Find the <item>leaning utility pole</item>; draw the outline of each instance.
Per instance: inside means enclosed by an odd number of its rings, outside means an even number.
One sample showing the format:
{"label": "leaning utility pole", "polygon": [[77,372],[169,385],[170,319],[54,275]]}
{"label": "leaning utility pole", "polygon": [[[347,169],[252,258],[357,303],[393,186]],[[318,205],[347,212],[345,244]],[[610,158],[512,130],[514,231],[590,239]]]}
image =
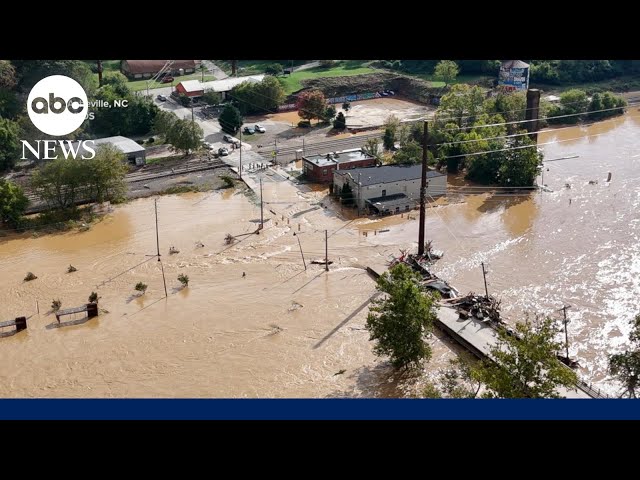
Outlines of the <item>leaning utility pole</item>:
{"label": "leaning utility pole", "polygon": [[540,90],[536,89],[527,89],[526,101],[527,99],[525,120],[527,120],[526,124],[526,128],[529,133],[529,138],[537,144],[538,137],[539,123],[538,121],[539,117],[540,95]]}
{"label": "leaning utility pole", "polygon": [[164,272],[163,265],[161,261],[161,256],[159,246],[159,235],[158,224],[157,203],[157,199],[154,200],[155,210],[155,220],[156,228],[157,248],[157,252],[158,262],[160,262],[162,272],[165,294],[165,298],[168,297],[167,289],[166,284],[166,280]]}
{"label": "leaning utility pole", "polygon": [[328,230],[325,230],[325,271],[329,271],[328,249]]}
{"label": "leaning utility pole", "polygon": [[302,258],[305,271],[306,270],[307,270],[306,264],[300,240],[298,235],[294,232],[294,234],[293,235],[297,237]]}
{"label": "leaning utility pole", "polygon": [[421,178],[420,201],[419,235],[418,255],[423,255],[425,247],[425,233],[426,211],[426,201],[427,179],[428,144],[428,122],[424,121],[423,144],[422,173]]}
{"label": "leaning utility pole", "polygon": [[488,300],[489,298],[487,285],[486,276],[486,272],[485,267],[483,262],[481,263],[482,269],[484,282],[486,298]]}

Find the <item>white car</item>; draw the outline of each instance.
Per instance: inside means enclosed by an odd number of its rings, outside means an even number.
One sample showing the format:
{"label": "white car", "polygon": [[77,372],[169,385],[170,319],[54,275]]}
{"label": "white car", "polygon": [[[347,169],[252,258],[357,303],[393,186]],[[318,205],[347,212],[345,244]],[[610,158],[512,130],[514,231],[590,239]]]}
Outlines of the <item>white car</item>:
{"label": "white car", "polygon": [[255,131],[261,133],[265,133],[266,131],[266,129],[262,126],[260,124],[256,124],[255,127]]}
{"label": "white car", "polygon": [[236,138],[228,134],[225,134],[223,137],[224,140],[228,142],[233,144],[238,145],[240,144],[240,141]]}

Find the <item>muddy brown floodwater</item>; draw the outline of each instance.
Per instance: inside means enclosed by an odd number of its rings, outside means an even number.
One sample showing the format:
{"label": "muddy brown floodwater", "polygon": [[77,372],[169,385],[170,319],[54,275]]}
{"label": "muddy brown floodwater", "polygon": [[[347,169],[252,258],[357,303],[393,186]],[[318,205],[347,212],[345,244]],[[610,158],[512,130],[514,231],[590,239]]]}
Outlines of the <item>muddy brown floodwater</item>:
{"label": "muddy brown floodwater", "polygon": [[[88,231],[33,237],[0,238],[0,320],[28,315],[28,330],[10,336],[0,331],[0,397],[300,397],[402,395],[382,362],[374,358],[364,325],[368,300],[376,288],[364,267],[384,265],[389,256],[417,244],[417,220],[398,218],[348,220],[319,205],[326,192],[308,189],[301,191],[289,183],[266,182],[265,230],[259,235],[241,236],[234,246],[225,246],[224,235],[254,232],[260,220],[260,207],[243,193],[215,193],[166,196],[158,198],[160,245],[169,296],[165,299],[160,263],[154,257],[156,246],[153,198],[136,200],[120,207]],[[505,314],[514,321],[527,311],[549,313],[569,303],[571,354],[580,358],[583,376],[612,392],[616,387],[606,379],[606,355],[625,346],[628,320],[640,310],[640,152],[640,114],[634,110],[625,116],[590,126],[549,131],[539,135],[547,160],[578,154],[576,158],[545,163],[544,182],[552,190],[527,196],[465,195],[462,203],[428,209],[427,237],[446,252],[436,270],[462,292],[483,290],[480,262],[488,264],[489,291],[502,298]],[[97,319],[57,328],[54,316],[47,312],[54,297],[61,299],[64,308],[83,304],[92,291],[98,291],[103,312]],[[434,337],[434,366],[444,365],[452,349]],[[329,272],[309,261],[323,258],[325,229],[329,231],[329,256],[334,262]],[[145,295],[136,296],[133,286],[140,280],[150,285]],[[179,289],[178,273],[190,276],[189,288]],[[29,270],[39,278],[27,283],[22,280]],[[303,268],[298,239],[306,257],[307,271]],[[79,271],[65,273],[70,263]],[[168,255],[171,245],[181,252]]]}

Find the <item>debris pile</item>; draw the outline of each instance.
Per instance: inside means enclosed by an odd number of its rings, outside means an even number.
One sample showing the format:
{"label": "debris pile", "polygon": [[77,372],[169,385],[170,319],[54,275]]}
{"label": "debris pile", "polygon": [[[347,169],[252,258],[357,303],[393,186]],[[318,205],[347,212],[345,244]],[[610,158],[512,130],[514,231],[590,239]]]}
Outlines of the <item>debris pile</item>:
{"label": "debris pile", "polygon": [[501,301],[492,296],[487,297],[471,292],[463,297],[456,298],[450,305],[455,307],[460,316],[465,319],[471,316],[475,317],[483,322],[493,322],[499,325],[503,323],[500,317]]}

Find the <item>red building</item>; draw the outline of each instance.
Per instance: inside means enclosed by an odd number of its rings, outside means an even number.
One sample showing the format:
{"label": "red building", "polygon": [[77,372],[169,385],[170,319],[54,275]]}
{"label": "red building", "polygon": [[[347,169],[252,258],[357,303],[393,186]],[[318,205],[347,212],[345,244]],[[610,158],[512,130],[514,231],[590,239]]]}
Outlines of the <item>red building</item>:
{"label": "red building", "polygon": [[303,172],[308,180],[319,183],[329,183],[333,181],[333,173],[337,170],[344,170],[363,167],[371,167],[376,165],[376,160],[360,149],[351,149],[342,151],[318,155],[311,155],[303,157]]}

